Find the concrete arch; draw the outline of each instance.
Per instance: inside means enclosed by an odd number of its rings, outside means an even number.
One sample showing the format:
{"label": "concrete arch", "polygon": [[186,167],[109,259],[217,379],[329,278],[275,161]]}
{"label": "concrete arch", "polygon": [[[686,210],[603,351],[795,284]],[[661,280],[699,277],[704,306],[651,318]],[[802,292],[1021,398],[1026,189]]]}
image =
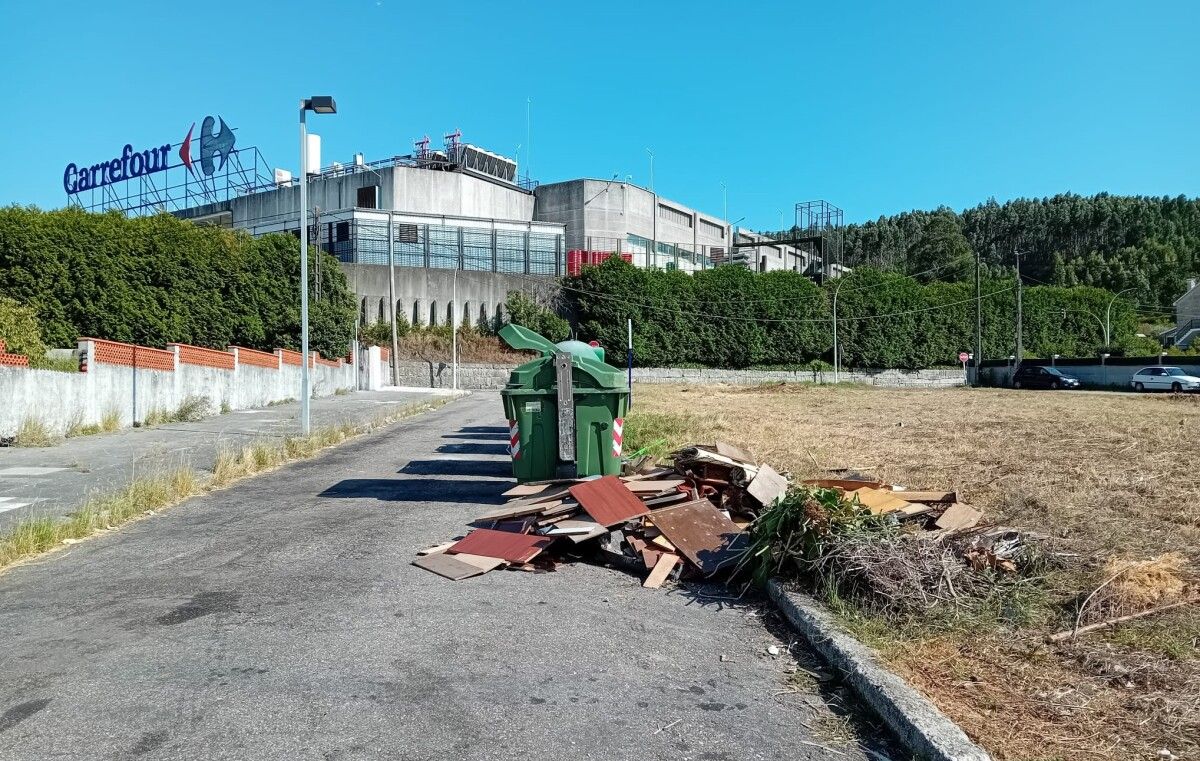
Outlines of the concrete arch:
{"label": "concrete arch", "polygon": [[455,317],[455,302],[451,300],[447,304],[445,314],[445,324],[452,327],[456,324]]}
{"label": "concrete arch", "polygon": [[360,324],[365,326],[367,323],[367,298],[363,297],[361,300],[360,309]]}
{"label": "concrete arch", "polygon": [[401,300],[397,300],[394,306],[396,318],[398,322],[403,319],[405,319],[406,311],[404,306],[404,302],[401,298]]}
{"label": "concrete arch", "polygon": [[429,314],[429,323],[430,327],[438,325],[438,306],[436,300],[432,300],[430,303]]}
{"label": "concrete arch", "polygon": [[422,325],[421,299],[414,299],[410,316],[411,324],[415,327]]}
{"label": "concrete arch", "polygon": [[478,328],[485,331],[490,327],[489,324],[488,312],[487,308],[488,306],[487,302],[481,302],[480,304],[477,324]]}
{"label": "concrete arch", "polygon": [[385,309],[385,299],[381,297],[378,304],[378,322],[383,322],[388,321],[389,318]]}

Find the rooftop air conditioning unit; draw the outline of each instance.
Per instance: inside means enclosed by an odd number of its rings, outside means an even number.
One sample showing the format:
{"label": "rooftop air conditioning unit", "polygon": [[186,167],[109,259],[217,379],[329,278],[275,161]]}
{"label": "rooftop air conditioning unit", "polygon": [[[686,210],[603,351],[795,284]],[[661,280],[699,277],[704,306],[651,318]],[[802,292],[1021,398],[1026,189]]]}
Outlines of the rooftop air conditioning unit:
{"label": "rooftop air conditioning unit", "polygon": [[274,182],[277,187],[281,187],[290,186],[292,182],[292,175],[289,170],[276,168],[274,171]]}

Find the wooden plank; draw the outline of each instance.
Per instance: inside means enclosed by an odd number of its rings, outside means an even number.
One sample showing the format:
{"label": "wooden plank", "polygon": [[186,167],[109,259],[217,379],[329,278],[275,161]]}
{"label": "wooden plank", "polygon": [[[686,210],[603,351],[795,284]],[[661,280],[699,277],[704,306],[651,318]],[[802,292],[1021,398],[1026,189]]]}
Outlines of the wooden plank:
{"label": "wooden plank", "polygon": [[573,485],[570,489],[571,494],[579,503],[592,519],[606,527],[610,527],[649,513],[648,507],[629,490],[627,484],[614,476],[605,476],[598,479]]}
{"label": "wooden plank", "polygon": [[503,492],[501,496],[512,497],[527,497],[539,494],[543,492],[549,488],[550,484],[518,484]]}
{"label": "wooden plank", "polygon": [[768,465],[765,464],[759,467],[758,471],[747,487],[747,492],[765,507],[770,505],[778,498],[785,494],[788,486],[786,478],[781,475]]}
{"label": "wooden plank", "polygon": [[622,480],[628,482],[651,479],[658,479],[676,474],[673,469],[665,467],[659,467],[644,473],[640,473],[621,477]]}
{"label": "wooden plank", "polygon": [[422,556],[442,553],[455,544],[457,540],[452,540],[447,542],[446,542],[426,548],[417,552],[417,556]]}
{"label": "wooden plank", "polygon": [[660,557],[649,575],[643,585],[646,588],[660,588],[671,572],[679,561],[678,556],[668,553],[664,553]]}
{"label": "wooden plank", "polygon": [[453,556],[439,553],[419,557],[411,564],[452,580],[459,580],[483,574],[485,570],[475,565],[459,560]]}
{"label": "wooden plank", "polygon": [[848,497],[856,496],[862,506],[866,507],[872,513],[878,515],[887,513],[908,507],[910,503],[902,499],[893,492],[864,487],[847,493]]}
{"label": "wooden plank", "polygon": [[898,496],[909,502],[916,503],[953,503],[958,501],[957,493],[953,491],[936,491],[906,490],[898,490],[893,492]]}
{"label": "wooden plank", "polygon": [[649,542],[664,550],[671,552],[674,552],[678,549],[670,541],[663,536],[659,535],[649,539]]}
{"label": "wooden plank", "polygon": [[947,532],[964,530],[973,527],[981,521],[984,515],[979,511],[965,504],[955,502],[935,521],[935,526]]}
{"label": "wooden plank", "polygon": [[568,519],[561,519],[548,530],[544,533],[551,535],[587,534],[603,528],[600,524],[590,520]]}
{"label": "wooden plank", "polygon": [[625,483],[628,489],[636,494],[645,493],[656,494],[676,488],[686,482],[681,478],[679,479],[653,480],[630,481]]}
{"label": "wooden plank", "polygon": [[451,556],[456,560],[463,562],[481,569],[485,573],[504,565],[506,563],[502,559],[477,555],[466,553],[459,553]]}
{"label": "wooden plank", "polygon": [[808,479],[802,481],[801,484],[813,486],[820,488],[833,488],[840,489],[844,491],[853,491],[860,488],[884,489],[889,487],[882,482],[861,480],[843,479]]}

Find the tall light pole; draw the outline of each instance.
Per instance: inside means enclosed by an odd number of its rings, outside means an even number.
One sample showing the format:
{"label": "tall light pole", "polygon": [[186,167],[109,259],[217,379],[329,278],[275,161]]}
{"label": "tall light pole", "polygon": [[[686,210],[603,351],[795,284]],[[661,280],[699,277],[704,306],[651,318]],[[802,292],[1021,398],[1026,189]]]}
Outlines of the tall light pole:
{"label": "tall light pole", "polygon": [[1104,326],[1105,344],[1105,348],[1111,347],[1111,313],[1112,307],[1116,300],[1123,294],[1136,290],[1136,286],[1120,291],[1111,298],[1107,305]]}
{"label": "tall light pole", "polygon": [[725,182],[721,181],[720,185],[722,189],[723,199],[723,213],[722,220],[728,221],[727,187]]}
{"label": "tall light pole", "polygon": [[300,283],[301,299],[301,351],[302,355],[301,390],[301,430],[303,435],[309,435],[311,429],[310,420],[310,373],[308,299],[308,255],[307,170],[307,143],[306,114],[310,109],[316,113],[329,114],[336,113],[336,104],[332,96],[314,96],[300,101],[299,117],[300,137],[300,231],[301,261]]}
{"label": "tall light pole", "polygon": [[654,190],[654,154],[648,146],[645,150],[649,157],[649,167],[650,171],[649,180],[649,189],[653,194]]}
{"label": "tall light pole", "polygon": [[391,330],[391,354],[390,358],[391,374],[391,384],[394,386],[398,385],[398,331],[396,310],[395,283],[395,266],[394,245],[395,241],[394,210],[388,210],[388,255],[389,277],[389,299],[391,306],[390,314]]}
{"label": "tall light pole", "polygon": [[834,290],[832,304],[833,326],[833,344],[834,384],[839,383],[840,363],[838,338],[837,304],[840,287],[845,281],[845,278],[839,278]]}
{"label": "tall light pole", "polygon": [[975,381],[973,385],[980,386],[980,369],[983,358],[982,341],[982,320],[981,297],[981,253],[976,247],[975,256],[975,313],[976,313],[974,365]]}
{"label": "tall light pole", "polygon": [[1024,252],[1019,252],[1014,250],[1014,256],[1016,263],[1017,294],[1016,311],[1016,350],[1015,355],[1016,365],[1019,365],[1023,359],[1023,326],[1022,303],[1022,283],[1020,271],[1020,257],[1024,255]]}

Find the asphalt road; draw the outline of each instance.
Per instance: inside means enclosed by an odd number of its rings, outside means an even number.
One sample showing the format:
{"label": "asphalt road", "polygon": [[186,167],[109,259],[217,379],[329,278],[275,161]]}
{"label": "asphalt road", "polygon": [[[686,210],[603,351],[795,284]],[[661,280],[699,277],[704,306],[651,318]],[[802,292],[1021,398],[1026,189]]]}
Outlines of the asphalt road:
{"label": "asphalt road", "polygon": [[[90,494],[113,492],[136,478],[185,466],[211,471],[219,449],[261,439],[299,434],[299,403],[294,402],[265,408],[237,411],[191,423],[178,423],[71,438],[54,447],[42,448],[0,447],[0,529],[30,515],[61,515],[72,511]],[[349,422],[366,423],[392,410],[434,397],[433,392],[393,389],[313,399],[311,409],[313,427]]]}
{"label": "asphalt road", "polygon": [[480,393],[293,465],[194,500],[0,575],[0,759],[239,759],[822,759],[834,757],[821,744],[839,749],[843,758],[866,759],[858,741],[896,760],[855,716],[839,718],[826,703],[847,699],[834,689],[787,679],[797,666],[788,632],[772,626],[769,609],[754,601],[714,600],[691,588],[645,590],[624,572],[578,562],[541,575],[507,570],[456,583],[411,566],[415,550],[457,536],[484,505],[498,503],[509,473],[497,395]]}

